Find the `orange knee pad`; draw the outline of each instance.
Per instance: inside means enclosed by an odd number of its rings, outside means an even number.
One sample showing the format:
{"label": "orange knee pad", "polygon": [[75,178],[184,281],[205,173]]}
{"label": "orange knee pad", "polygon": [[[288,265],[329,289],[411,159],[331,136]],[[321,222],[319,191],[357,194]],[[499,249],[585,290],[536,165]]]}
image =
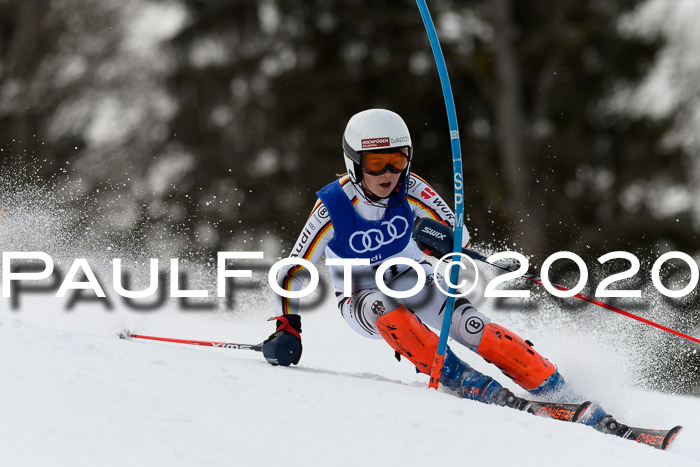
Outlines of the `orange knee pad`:
{"label": "orange knee pad", "polygon": [[378,318],[377,325],[379,332],[386,342],[396,351],[411,361],[419,371],[425,374],[430,374],[439,339],[437,335],[429,329],[412,313],[402,304],[398,308]]}
{"label": "orange knee pad", "polygon": [[487,361],[496,365],[512,380],[525,389],[535,389],[556,371],[556,367],[533,349],[532,344],[499,325],[494,323],[489,323],[485,327],[483,336],[477,350],[480,355]]}

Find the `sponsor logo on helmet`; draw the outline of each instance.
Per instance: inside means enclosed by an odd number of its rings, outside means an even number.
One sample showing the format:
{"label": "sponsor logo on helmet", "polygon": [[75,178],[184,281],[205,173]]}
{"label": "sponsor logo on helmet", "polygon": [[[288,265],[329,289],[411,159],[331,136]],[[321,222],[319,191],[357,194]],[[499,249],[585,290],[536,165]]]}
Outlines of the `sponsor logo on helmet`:
{"label": "sponsor logo on helmet", "polygon": [[388,147],[390,144],[390,138],[386,137],[381,137],[383,138],[379,138],[361,139],[361,145],[362,149],[369,149],[383,147]]}
{"label": "sponsor logo on helmet", "polygon": [[409,137],[407,136],[401,136],[403,137],[391,138],[390,141],[392,145],[403,143],[409,144]]}
{"label": "sponsor logo on helmet", "polygon": [[387,245],[398,239],[403,237],[409,230],[408,222],[404,217],[397,215],[390,220],[381,223],[381,229],[370,229],[366,231],[357,231],[349,238],[350,248],[357,253],[362,253],[379,250],[382,246]]}

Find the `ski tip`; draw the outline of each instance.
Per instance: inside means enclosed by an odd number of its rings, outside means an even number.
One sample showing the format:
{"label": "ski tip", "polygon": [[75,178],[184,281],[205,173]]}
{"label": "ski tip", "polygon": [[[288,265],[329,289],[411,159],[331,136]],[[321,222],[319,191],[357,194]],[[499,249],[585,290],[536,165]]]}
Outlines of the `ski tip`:
{"label": "ski tip", "polygon": [[119,339],[129,339],[131,336],[132,335],[128,329],[126,329],[117,333]]}
{"label": "ski tip", "polygon": [[579,420],[588,409],[591,406],[592,402],[590,401],[586,401],[582,403],[581,403],[574,413],[571,419],[572,422],[578,422]]}
{"label": "ski tip", "polygon": [[667,450],[668,448],[677,436],[683,429],[683,426],[675,426],[674,428],[670,429],[664,438],[663,442],[662,443],[662,450]]}

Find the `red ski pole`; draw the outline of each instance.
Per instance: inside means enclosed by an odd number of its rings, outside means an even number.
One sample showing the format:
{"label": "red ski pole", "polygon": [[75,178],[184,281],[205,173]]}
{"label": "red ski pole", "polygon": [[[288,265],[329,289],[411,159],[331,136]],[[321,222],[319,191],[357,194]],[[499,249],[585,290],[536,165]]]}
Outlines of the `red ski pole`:
{"label": "red ski pole", "polygon": [[207,346],[230,349],[251,350],[261,352],[262,350],[262,344],[253,345],[247,344],[232,343],[184,339],[151,336],[135,334],[131,333],[128,329],[118,334],[120,339],[129,339],[133,338],[168,342],[201,346]]}

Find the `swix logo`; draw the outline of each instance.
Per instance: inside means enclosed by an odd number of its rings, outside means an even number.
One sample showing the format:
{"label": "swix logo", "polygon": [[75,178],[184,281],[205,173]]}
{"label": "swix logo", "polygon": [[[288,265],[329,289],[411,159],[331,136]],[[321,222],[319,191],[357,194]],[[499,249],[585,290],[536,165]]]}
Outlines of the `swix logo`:
{"label": "swix logo", "polygon": [[436,196],[436,193],[429,188],[427,187],[421,192],[421,196],[422,198],[427,200],[433,197],[434,196]]}
{"label": "swix logo", "polygon": [[379,229],[372,228],[365,231],[358,231],[352,234],[349,240],[349,247],[356,253],[365,253],[369,251],[375,251],[383,246],[388,245],[398,239],[402,238],[409,230],[409,223],[404,217],[397,215],[389,221],[382,222]]}
{"label": "swix logo", "polygon": [[447,234],[441,233],[429,227],[425,226],[422,230],[423,232],[432,236],[440,240],[444,240]]}
{"label": "swix logo", "polygon": [[390,140],[387,136],[382,138],[378,138],[362,139],[361,144],[362,149],[369,149],[383,147],[388,147],[390,144]]}

